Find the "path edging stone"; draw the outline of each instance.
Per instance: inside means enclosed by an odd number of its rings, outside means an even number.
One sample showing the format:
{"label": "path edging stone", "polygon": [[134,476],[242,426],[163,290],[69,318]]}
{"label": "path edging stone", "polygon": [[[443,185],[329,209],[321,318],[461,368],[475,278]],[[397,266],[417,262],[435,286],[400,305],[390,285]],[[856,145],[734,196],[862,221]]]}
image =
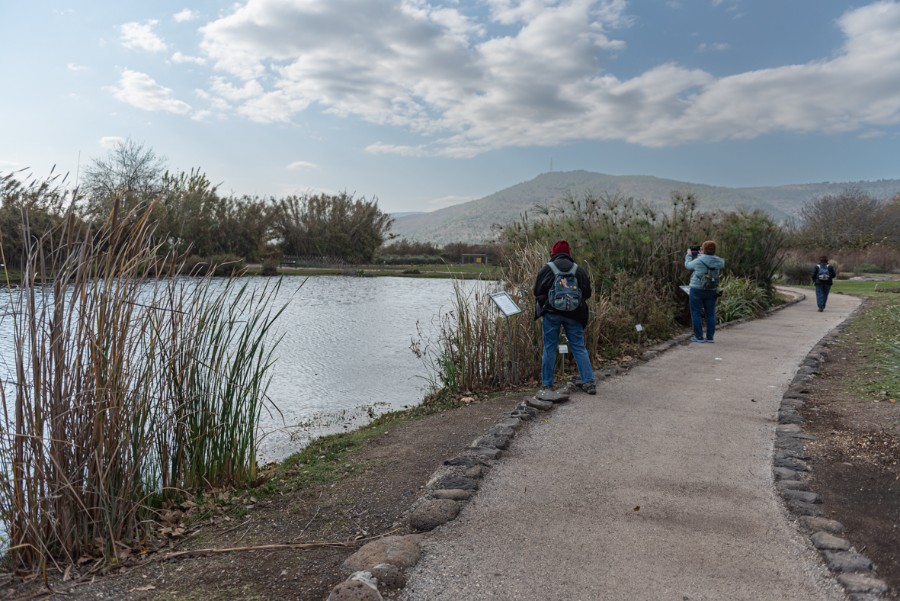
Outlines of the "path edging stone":
{"label": "path edging stone", "polygon": [[804,419],[799,411],[808,401],[808,383],[818,376],[829,354],[829,349],[835,342],[839,335],[869,302],[865,300],[851,312],[846,319],[829,331],[812,349],[801,363],[781,401],[777,418],[772,465],[775,490],[781,497],[787,510],[793,514],[801,528],[808,535],[811,545],[819,551],[824,563],[844,589],[851,601],[881,601],[888,588],[885,582],[877,578],[872,561],[854,549],[850,541],[842,537],[844,526],[840,522],[826,518],[821,507],[822,497],[809,489],[808,478],[813,468],[805,449],[807,442],[816,438],[803,432]]}

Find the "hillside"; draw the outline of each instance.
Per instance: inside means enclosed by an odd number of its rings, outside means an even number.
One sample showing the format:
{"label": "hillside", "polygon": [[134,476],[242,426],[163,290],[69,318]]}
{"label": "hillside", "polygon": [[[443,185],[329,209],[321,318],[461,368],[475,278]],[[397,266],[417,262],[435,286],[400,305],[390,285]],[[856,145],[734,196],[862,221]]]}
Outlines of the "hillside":
{"label": "hillside", "polygon": [[492,229],[492,224],[507,224],[518,220],[523,213],[532,211],[538,205],[552,205],[569,194],[581,199],[587,193],[618,195],[645,202],[657,208],[667,208],[673,191],[694,192],[702,210],[747,208],[764,210],[780,221],[794,214],[809,200],[826,195],[838,194],[849,187],[857,187],[877,198],[886,198],[900,192],[900,180],[797,184],[773,187],[731,188],[691,183],[648,176],[615,176],[585,171],[546,173],[483,198],[431,212],[397,216],[391,231],[402,238],[439,244],[459,241],[478,242],[490,239],[497,234]]}

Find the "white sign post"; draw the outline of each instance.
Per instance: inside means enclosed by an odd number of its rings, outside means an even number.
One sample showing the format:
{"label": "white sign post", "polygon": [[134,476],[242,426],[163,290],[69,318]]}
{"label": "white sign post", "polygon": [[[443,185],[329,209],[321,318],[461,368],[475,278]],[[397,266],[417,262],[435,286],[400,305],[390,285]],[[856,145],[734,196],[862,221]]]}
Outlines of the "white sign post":
{"label": "white sign post", "polygon": [[510,316],[515,315],[522,312],[521,308],[517,305],[510,295],[506,292],[494,292],[490,296],[495,305],[503,314],[506,320],[510,358],[514,384],[518,385],[517,367],[515,353],[510,324]]}

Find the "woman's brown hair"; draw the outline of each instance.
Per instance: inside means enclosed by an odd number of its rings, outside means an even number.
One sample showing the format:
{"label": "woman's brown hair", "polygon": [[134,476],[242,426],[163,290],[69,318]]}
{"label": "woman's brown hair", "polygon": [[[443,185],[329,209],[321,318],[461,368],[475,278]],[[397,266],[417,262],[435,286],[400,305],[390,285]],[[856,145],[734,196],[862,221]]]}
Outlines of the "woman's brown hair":
{"label": "woman's brown hair", "polygon": [[715,241],[706,241],[702,243],[702,250],[704,254],[711,255],[715,255],[717,248]]}

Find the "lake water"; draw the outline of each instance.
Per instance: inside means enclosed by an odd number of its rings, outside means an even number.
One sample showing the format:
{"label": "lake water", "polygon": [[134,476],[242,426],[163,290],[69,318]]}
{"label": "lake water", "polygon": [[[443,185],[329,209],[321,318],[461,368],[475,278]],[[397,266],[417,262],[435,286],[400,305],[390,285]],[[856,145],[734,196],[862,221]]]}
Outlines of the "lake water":
{"label": "lake water", "polygon": [[[323,276],[308,279],[279,319],[278,328],[285,335],[276,352],[277,358],[269,394],[284,416],[264,416],[262,426],[266,436],[262,445],[263,455],[269,458],[280,458],[294,451],[312,435],[335,432],[369,421],[369,406],[377,414],[418,404],[428,391],[428,370],[410,349],[420,327],[424,335],[433,337],[438,331],[438,313],[452,309],[454,294],[453,281],[447,279],[391,278],[356,278]],[[291,278],[286,278],[281,293],[285,298],[297,289]]]}
{"label": "lake water", "polygon": [[[311,437],[352,429],[369,421],[373,415],[418,404],[428,391],[428,369],[409,347],[418,338],[417,325],[425,336],[433,338],[438,330],[438,315],[451,309],[454,301],[453,281],[447,279],[394,278],[390,277],[366,278],[320,276],[308,278],[285,277],[279,295],[275,300],[276,306],[288,303],[275,328],[283,338],[276,351],[269,396],[278,411],[263,411],[262,424],[261,460],[279,460],[304,446]],[[11,358],[11,324],[9,319],[0,319],[0,370],[8,369]],[[485,283],[463,282],[467,289]]]}

